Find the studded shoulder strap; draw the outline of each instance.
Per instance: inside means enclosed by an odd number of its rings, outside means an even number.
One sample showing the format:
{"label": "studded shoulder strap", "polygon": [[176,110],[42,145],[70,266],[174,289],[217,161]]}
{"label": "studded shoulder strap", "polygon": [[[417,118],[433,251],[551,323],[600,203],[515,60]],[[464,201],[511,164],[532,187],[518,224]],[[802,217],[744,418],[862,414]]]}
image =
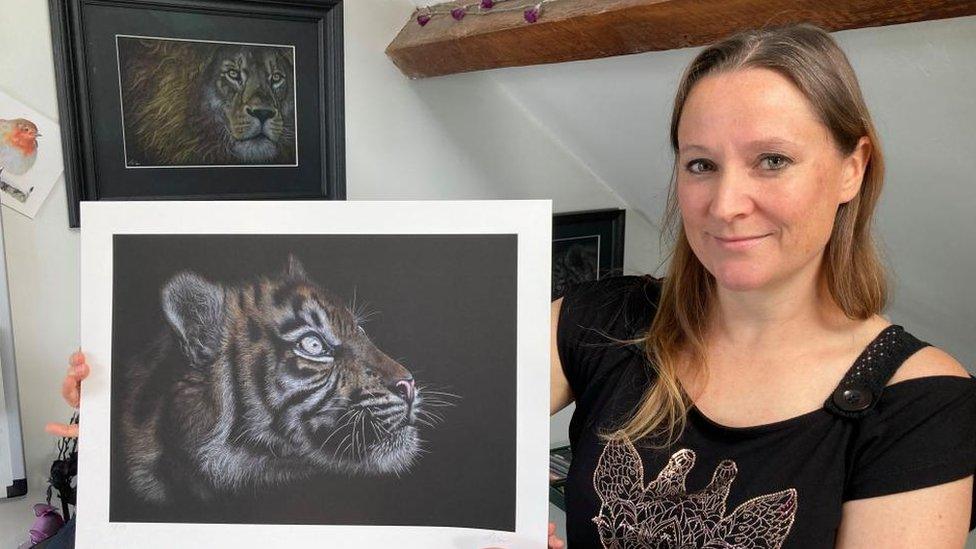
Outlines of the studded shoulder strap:
{"label": "studded shoulder strap", "polygon": [[828,411],[846,418],[857,418],[865,415],[879,399],[888,381],[900,365],[911,355],[930,344],[915,337],[899,325],[894,324],[884,329],[862,352],[837,387],[826,400],[824,406]]}

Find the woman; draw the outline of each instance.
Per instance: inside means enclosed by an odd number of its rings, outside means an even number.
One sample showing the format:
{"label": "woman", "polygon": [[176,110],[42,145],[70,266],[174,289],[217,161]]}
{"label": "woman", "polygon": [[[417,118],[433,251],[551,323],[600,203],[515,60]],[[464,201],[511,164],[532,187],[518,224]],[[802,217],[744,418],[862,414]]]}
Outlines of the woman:
{"label": "woman", "polygon": [[[551,413],[577,402],[569,433],[575,455],[567,483],[567,528],[570,547],[841,547],[961,547],[969,529],[976,453],[976,379],[950,356],[880,316],[887,299],[886,277],[871,238],[870,222],[884,179],[880,146],[849,62],[828,34],[814,26],[801,25],[739,34],[703,50],[682,76],[670,127],[676,167],[664,224],[675,241],[666,278],[622,276],[581,284],[552,304]],[[78,385],[89,369],[76,354],[64,388],[66,400],[76,406]],[[51,425],[55,434],[76,434],[72,427]],[[562,547],[562,541],[550,536],[550,547]]]}
{"label": "woman", "polygon": [[685,71],[674,105],[671,128],[675,172],[663,227],[676,239],[665,279],[625,276],[582,284],[552,304],[551,412],[577,401],[570,429],[574,459],[565,489],[569,547],[928,547],[962,547],[969,527],[976,453],[976,380],[955,359],[880,316],[887,298],[885,274],[872,242],[870,224],[883,182],[883,160],[877,136],[847,58],[827,33],[809,25],[739,33],[702,51]]}

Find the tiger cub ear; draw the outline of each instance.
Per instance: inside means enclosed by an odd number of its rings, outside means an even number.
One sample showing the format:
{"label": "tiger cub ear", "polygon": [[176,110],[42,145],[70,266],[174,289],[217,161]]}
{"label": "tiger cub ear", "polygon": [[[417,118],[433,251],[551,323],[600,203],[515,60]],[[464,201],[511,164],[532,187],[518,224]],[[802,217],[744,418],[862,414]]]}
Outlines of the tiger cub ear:
{"label": "tiger cub ear", "polygon": [[185,272],[176,275],[166,283],[161,292],[163,310],[168,321],[181,338],[184,351],[195,367],[208,364],[219,352],[223,334],[224,314],[224,290],[218,285],[212,283],[193,273]]}
{"label": "tiger cub ear", "polygon": [[289,254],[287,265],[284,272],[285,278],[304,280],[308,280],[308,276],[303,265],[294,254]]}

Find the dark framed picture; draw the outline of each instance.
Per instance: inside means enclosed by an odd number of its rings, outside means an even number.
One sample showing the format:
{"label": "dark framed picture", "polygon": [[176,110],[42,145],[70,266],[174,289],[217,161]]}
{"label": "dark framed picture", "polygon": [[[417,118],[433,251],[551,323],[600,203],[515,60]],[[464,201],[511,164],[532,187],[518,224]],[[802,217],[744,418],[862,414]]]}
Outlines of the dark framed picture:
{"label": "dark framed picture", "polygon": [[49,0],[70,226],[79,227],[79,201],[105,200],[344,199],[343,49],[341,0]]}
{"label": "dark framed picture", "polygon": [[602,209],[598,210],[554,214],[552,258],[552,292],[551,299],[556,300],[571,285],[578,282],[593,280],[616,274],[622,274],[624,254],[625,209]]}

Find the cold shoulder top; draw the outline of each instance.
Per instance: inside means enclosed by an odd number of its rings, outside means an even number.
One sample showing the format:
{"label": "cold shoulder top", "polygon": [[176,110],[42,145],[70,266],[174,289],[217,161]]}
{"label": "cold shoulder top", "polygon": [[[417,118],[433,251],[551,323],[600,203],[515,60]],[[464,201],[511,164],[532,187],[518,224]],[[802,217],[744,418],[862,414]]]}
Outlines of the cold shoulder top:
{"label": "cold shoulder top", "polygon": [[647,331],[656,312],[662,281],[648,276],[619,276],[578,284],[564,294],[557,326],[557,351],[577,405],[569,429],[573,457],[566,484],[567,540],[572,549],[595,547],[616,548],[833,548],[844,502],[921,488],[963,478],[976,472],[976,377],[942,375],[910,379],[886,386],[892,374],[911,354],[928,345],[897,324],[885,328],[863,351],[819,409],[775,423],[746,427],[728,427],[710,420],[694,407],[689,410],[687,427],[674,446],[656,451],[629,441],[605,443],[598,433],[622,424],[635,407],[654,375],[638,345],[622,345],[607,338],[631,338]]}

